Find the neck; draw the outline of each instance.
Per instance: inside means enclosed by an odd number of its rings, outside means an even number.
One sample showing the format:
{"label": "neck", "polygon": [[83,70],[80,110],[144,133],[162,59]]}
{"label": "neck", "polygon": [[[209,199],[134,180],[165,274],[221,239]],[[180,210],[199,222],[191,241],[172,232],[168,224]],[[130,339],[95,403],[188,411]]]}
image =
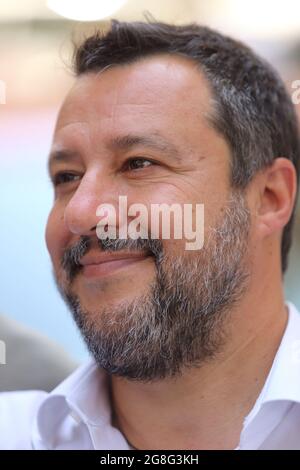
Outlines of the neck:
{"label": "neck", "polygon": [[251,410],[265,382],[281,340],[287,321],[287,312],[284,304],[282,287],[280,282],[276,291],[273,283],[270,295],[265,295],[269,279],[265,279],[261,284],[253,287],[257,297],[251,296],[251,289],[236,309],[230,313],[228,340],[222,351],[210,362],[204,364],[200,367],[184,371],[180,377],[147,383],[143,383],[112,376],[111,381],[111,394],[114,417],[113,424],[121,430],[133,448],[142,449],[233,449],[238,445],[245,417]]}

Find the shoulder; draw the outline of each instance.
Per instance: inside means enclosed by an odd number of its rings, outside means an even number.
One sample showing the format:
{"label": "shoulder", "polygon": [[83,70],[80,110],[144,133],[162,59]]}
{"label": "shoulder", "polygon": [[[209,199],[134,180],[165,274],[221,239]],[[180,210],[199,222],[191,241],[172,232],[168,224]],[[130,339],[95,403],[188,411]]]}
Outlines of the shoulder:
{"label": "shoulder", "polygon": [[31,436],[33,423],[38,407],[48,394],[42,391],[20,391],[16,392],[6,392],[0,393],[0,450],[27,450],[32,448],[31,441]]}
{"label": "shoulder", "polygon": [[0,391],[29,390],[42,390],[51,391],[79,366],[62,347],[42,334],[31,329],[10,318],[0,314],[0,338],[5,344],[5,353],[8,365],[1,367],[0,376]]}

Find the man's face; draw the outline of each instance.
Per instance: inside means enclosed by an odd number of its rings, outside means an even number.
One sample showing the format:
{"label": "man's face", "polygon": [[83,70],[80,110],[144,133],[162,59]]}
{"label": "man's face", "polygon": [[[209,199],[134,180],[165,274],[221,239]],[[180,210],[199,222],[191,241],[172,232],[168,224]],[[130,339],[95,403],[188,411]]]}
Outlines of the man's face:
{"label": "man's face", "polygon": [[[233,200],[230,185],[230,152],[225,140],[210,126],[208,117],[213,113],[211,95],[207,82],[193,63],[183,58],[167,56],[157,56],[129,65],[112,67],[99,74],[91,73],[80,77],[67,97],[60,112],[55,132],[49,170],[55,185],[55,200],[47,225],[46,238],[58,286],[72,309],[76,320],[97,360],[110,371],[129,377],[135,376],[125,366],[128,361],[137,369],[140,362],[143,366],[137,374],[142,380],[166,375],[166,363],[159,370],[152,366],[162,354],[157,345],[162,343],[162,330],[176,325],[176,334],[164,330],[165,342],[173,341],[166,354],[173,355],[173,373],[175,369],[175,347],[179,348],[185,323],[210,316],[210,329],[214,317],[238,297],[245,278],[245,269],[241,267],[248,227],[246,222],[243,233],[237,230],[234,241],[238,255],[231,258],[221,234],[234,228],[234,213],[239,208],[245,209],[241,198]],[[114,245],[113,255],[104,263],[105,245],[100,245],[95,230],[98,222],[97,209],[100,204],[113,204],[118,215],[118,197],[126,194],[128,207],[134,203],[143,204],[150,213],[152,204],[204,204],[205,218],[205,236],[203,249],[199,251],[185,251],[186,239],[148,241],[141,250],[134,244]],[[226,290],[220,279],[229,284],[226,301],[213,299],[212,291],[221,298],[222,290]],[[117,352],[112,350],[116,341],[124,345]],[[157,326],[157,318],[161,318],[160,333],[154,331]],[[214,281],[218,276],[220,292],[216,292]],[[180,299],[185,298],[190,305],[180,306]],[[174,323],[163,324],[167,316],[169,322],[173,315]],[[235,278],[230,292],[230,279],[234,274]],[[140,357],[133,357],[138,345]],[[129,344],[127,338],[131,335],[136,338]],[[176,366],[183,365],[184,361],[179,358]],[[188,324],[189,328],[196,332],[195,325]],[[186,313],[190,309],[194,319]],[[185,341],[193,341],[189,334]],[[245,222],[249,219],[244,209]],[[222,244],[222,253],[216,253]],[[198,360],[205,354],[199,352]]]}

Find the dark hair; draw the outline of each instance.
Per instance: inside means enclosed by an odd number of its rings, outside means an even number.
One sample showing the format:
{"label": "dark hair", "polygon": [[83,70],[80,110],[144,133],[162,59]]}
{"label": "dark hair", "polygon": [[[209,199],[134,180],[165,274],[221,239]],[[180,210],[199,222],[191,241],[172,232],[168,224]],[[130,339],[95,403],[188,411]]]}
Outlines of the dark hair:
{"label": "dark hair", "polygon": [[[163,53],[179,55],[192,59],[204,73],[212,88],[214,95],[216,111],[213,121],[214,126],[225,137],[232,150],[231,171],[232,185],[237,188],[245,188],[255,173],[273,162],[275,158],[283,156],[291,160],[296,168],[298,181],[299,175],[300,145],[296,115],[292,103],[281,79],[268,63],[256,55],[245,45],[208,28],[195,24],[177,26],[156,22],[121,22],[112,20],[110,29],[104,33],[99,32],[88,38],[74,51],[74,67],[77,75],[100,70],[112,65],[128,64],[145,57]],[[293,213],[283,232],[281,245],[282,271],[285,272],[292,238],[292,230],[295,214],[295,206]]]}

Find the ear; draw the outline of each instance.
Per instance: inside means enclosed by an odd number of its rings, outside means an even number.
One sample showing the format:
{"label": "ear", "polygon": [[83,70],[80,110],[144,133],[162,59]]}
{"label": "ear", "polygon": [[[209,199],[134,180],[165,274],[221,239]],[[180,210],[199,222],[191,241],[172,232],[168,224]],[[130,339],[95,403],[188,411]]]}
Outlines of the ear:
{"label": "ear", "polygon": [[263,170],[260,180],[260,195],[257,208],[257,219],[259,231],[262,237],[268,236],[276,232],[280,232],[288,222],[291,216],[294,207],[297,189],[297,177],[295,167],[291,161],[286,158],[275,158],[272,164]]}

